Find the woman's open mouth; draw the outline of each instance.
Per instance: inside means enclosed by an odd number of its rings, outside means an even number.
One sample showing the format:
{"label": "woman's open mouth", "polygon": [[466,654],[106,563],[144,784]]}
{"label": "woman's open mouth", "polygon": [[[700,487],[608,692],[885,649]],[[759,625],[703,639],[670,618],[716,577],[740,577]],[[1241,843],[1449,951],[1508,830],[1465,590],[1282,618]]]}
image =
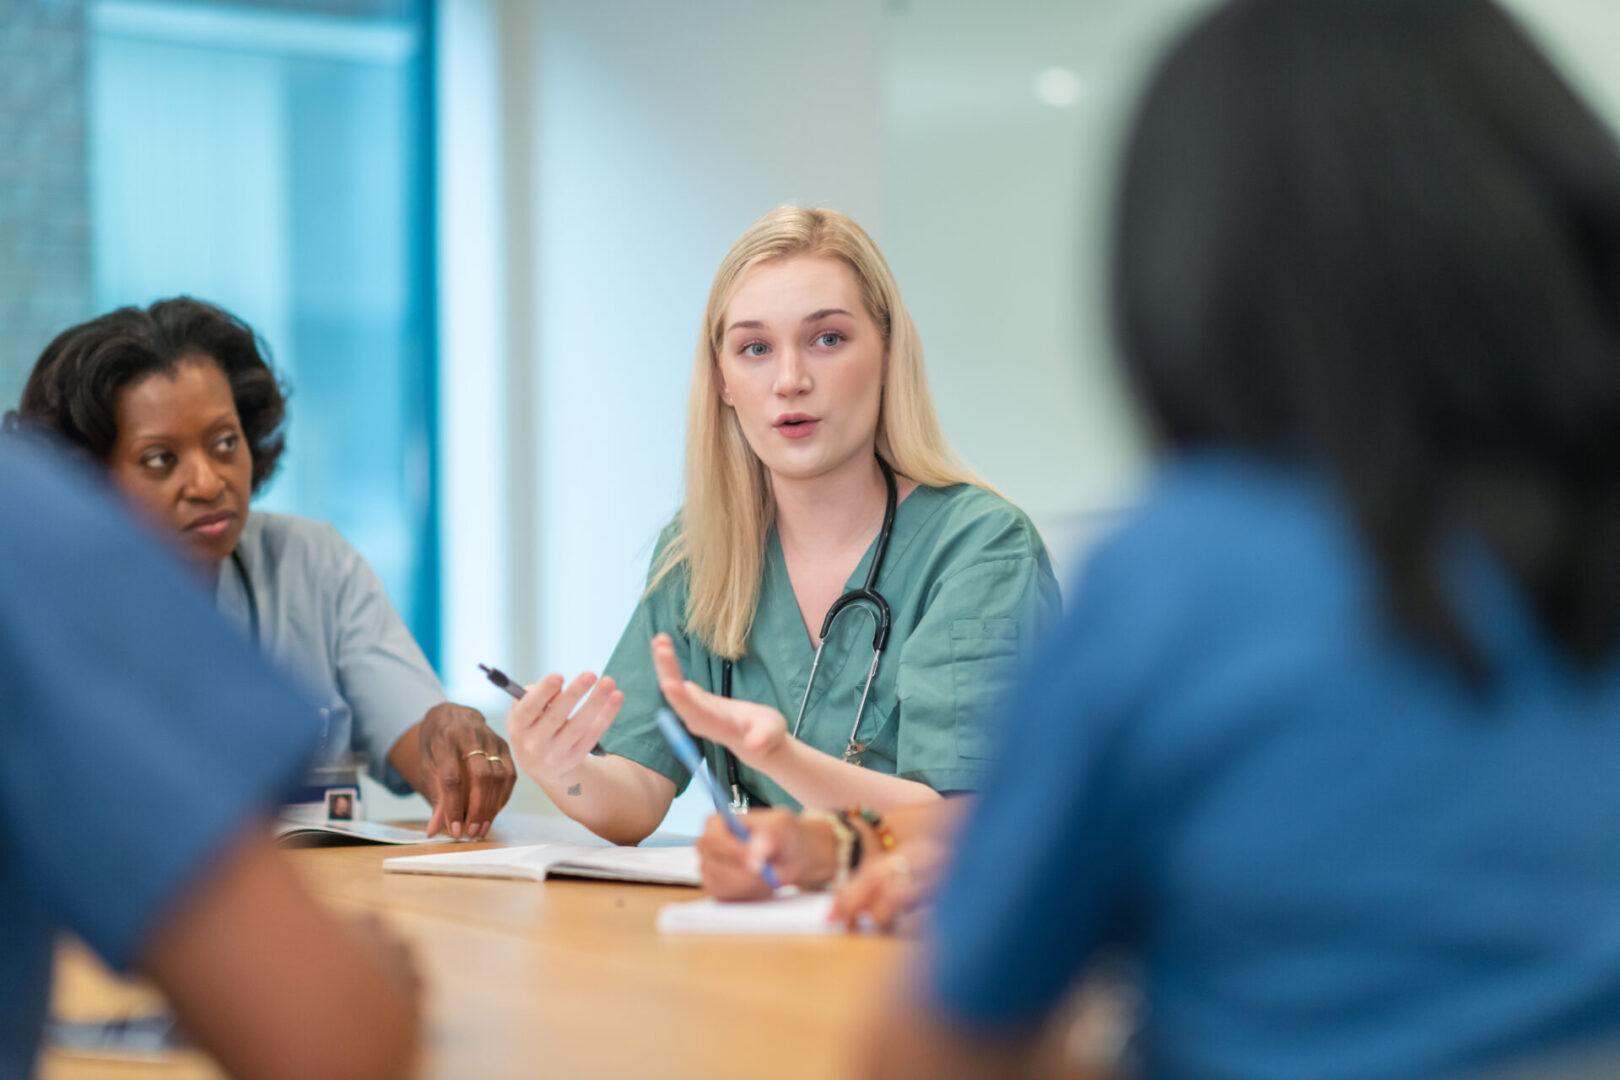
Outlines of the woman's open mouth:
{"label": "woman's open mouth", "polygon": [[794,413],[778,417],[774,426],[779,433],[788,438],[803,438],[809,436],[819,425],[819,419],[806,414]]}

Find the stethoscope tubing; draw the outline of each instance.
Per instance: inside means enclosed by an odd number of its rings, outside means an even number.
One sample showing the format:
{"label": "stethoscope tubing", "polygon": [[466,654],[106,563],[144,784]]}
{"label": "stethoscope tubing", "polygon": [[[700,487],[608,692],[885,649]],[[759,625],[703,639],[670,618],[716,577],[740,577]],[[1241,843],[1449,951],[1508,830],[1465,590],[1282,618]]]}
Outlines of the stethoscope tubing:
{"label": "stethoscope tubing", "polygon": [[[892,535],[898,500],[896,476],[888,463],[878,456],[877,460],[884,478],[886,490],[886,507],[872,561],[863,587],[843,593],[829,608],[823,622],[807,683],[791,733],[794,738],[798,737],[828,636],[837,617],[850,608],[865,610],[874,618],[873,656],[843,759],[854,764],[867,748],[858,741],[861,722],[881,656],[886,647],[892,623],[890,606],[875,587],[884,565]],[[736,755],[728,748],[724,750],[733,809],[746,809],[750,799],[762,805],[769,805],[746,791],[741,783]],[[728,659],[722,663],[721,691],[722,697],[731,698],[732,661]]]}

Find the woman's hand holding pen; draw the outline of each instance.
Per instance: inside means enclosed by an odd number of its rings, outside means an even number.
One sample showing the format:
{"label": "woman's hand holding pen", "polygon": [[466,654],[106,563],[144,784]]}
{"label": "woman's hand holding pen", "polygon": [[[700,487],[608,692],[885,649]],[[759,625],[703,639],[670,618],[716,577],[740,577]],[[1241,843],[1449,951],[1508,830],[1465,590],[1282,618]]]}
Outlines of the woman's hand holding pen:
{"label": "woman's hand holding pen", "polygon": [[719,815],[710,816],[697,843],[703,889],[711,896],[728,901],[767,899],[773,892],[761,876],[761,869],[768,860],[783,884],[815,889],[832,880],[837,873],[837,839],[829,825],[780,809],[750,811],[743,820],[750,834],[746,843],[735,838]]}
{"label": "woman's hand holding pen", "polygon": [[665,634],[658,634],[651,641],[652,658],[662,694],[692,735],[722,744],[749,767],[765,771],[768,760],[788,742],[786,720],[778,710],[761,704],[725,698],[707,691],[684,678],[670,638]]}
{"label": "woman's hand holding pen", "polygon": [[[760,876],[760,869],[768,859],[783,884],[809,889],[824,888],[839,871],[837,838],[829,822],[780,809],[750,811],[744,819],[750,834],[746,844],[733,836],[717,814],[709,819],[697,845],[703,889],[707,894],[724,901],[767,900],[773,893]],[[895,851],[884,851],[869,830],[863,830],[868,853],[853,876],[839,891],[832,910],[833,920],[854,927],[866,916],[879,930],[891,930],[928,901],[948,860],[950,845],[945,839],[914,837]]]}
{"label": "woman's hand holding pen", "polygon": [[624,697],[610,677],[599,680],[589,671],[576,677],[565,689],[561,675],[553,675],[529,687],[508,713],[507,728],[515,760],[536,781],[556,783],[567,781],[594,748],[623,705]]}

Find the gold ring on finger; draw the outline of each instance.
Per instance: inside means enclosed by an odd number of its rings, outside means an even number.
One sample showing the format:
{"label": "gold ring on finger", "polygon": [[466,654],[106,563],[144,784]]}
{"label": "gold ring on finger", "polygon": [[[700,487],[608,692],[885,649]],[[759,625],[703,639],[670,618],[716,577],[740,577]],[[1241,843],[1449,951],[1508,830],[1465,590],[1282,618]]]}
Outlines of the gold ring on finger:
{"label": "gold ring on finger", "polygon": [[481,756],[488,759],[489,755],[485,752],[481,750],[475,749],[463,755],[464,760],[472,757],[473,756]]}
{"label": "gold ring on finger", "polygon": [[500,764],[503,760],[502,756],[496,755],[491,755],[485,754],[486,760],[491,766]]}

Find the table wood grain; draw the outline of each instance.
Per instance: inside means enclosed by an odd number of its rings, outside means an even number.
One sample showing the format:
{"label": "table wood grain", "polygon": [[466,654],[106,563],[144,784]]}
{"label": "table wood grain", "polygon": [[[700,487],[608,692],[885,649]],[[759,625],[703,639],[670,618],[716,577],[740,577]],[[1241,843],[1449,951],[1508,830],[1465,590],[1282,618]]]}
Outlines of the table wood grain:
{"label": "table wood grain", "polygon": [[[842,936],[783,938],[670,936],[657,933],[654,920],[662,904],[698,898],[697,889],[566,880],[541,883],[383,873],[382,861],[403,849],[367,846],[295,850],[286,853],[312,892],[337,913],[377,912],[412,945],[426,985],[427,1036],[421,1076],[452,1078],[483,1077],[825,1077],[845,1075],[872,1008],[912,945],[898,939]],[[152,988],[114,980],[82,946],[66,945],[59,953],[52,1009],[58,1015],[85,1019],[162,1007]],[[44,1080],[134,1077],[192,1078],[218,1075],[210,1061],[198,1054],[177,1055],[162,1064],[110,1063],[50,1051],[40,1062]],[[566,826],[517,817],[496,830],[494,839],[506,842],[566,837]]]}

